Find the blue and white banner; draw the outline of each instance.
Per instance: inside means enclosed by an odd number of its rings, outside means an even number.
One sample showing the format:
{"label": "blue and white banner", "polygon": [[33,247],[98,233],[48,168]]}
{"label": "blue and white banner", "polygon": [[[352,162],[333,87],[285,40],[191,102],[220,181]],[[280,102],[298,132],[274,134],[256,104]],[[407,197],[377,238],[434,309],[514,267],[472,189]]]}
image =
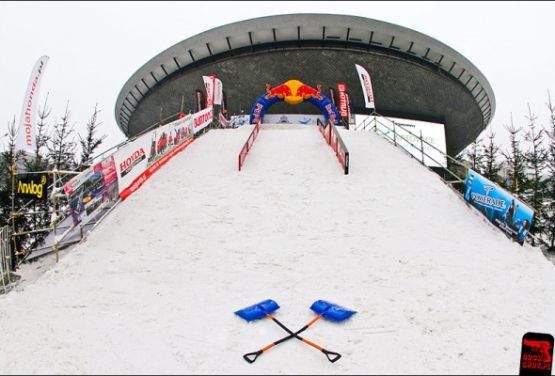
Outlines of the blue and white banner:
{"label": "blue and white banner", "polygon": [[533,210],[524,203],[505,190],[473,170],[469,169],[466,177],[464,198],[486,216],[488,220],[521,244],[523,244],[524,240],[528,233],[531,226],[534,214]]}

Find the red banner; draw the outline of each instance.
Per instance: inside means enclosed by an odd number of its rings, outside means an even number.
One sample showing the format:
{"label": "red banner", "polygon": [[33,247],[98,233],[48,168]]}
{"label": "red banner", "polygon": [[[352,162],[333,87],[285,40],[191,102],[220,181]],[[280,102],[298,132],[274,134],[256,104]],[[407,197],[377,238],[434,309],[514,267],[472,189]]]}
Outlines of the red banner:
{"label": "red banner", "polygon": [[337,83],[339,107],[338,105],[339,112],[341,117],[344,118],[349,116],[348,103],[346,96],[346,84],[344,83]]}
{"label": "red banner", "polygon": [[150,166],[133,181],[128,187],[121,191],[120,196],[122,200],[124,200],[142,186],[142,184],[152,176],[158,169],[193,142],[195,138],[189,138],[180,145],[175,148],[169,152]]}

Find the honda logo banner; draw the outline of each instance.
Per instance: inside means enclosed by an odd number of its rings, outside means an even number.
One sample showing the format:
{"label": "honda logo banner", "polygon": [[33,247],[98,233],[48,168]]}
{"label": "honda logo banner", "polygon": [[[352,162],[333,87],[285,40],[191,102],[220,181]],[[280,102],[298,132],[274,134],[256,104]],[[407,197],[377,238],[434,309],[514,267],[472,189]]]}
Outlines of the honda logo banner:
{"label": "honda logo banner", "polygon": [[359,65],[355,64],[356,69],[359,77],[365,101],[365,107],[371,109],[375,109],[375,103],[373,91],[370,76],[366,70],[366,69]]}
{"label": "honda logo banner", "polygon": [[35,124],[37,104],[41,79],[44,73],[49,57],[47,56],[42,56],[36,63],[32,71],[25,94],[20,119],[15,146],[17,150],[22,150],[28,153],[34,153],[36,146]]}
{"label": "honda logo banner", "polygon": [[[123,201],[133,193],[154,173],[163,165],[174,156],[189,145],[193,140],[193,122],[197,114],[192,115],[188,115],[164,126],[151,131],[142,136],[118,150],[114,155],[114,160],[118,176],[119,194]],[[211,117],[212,112],[211,109],[201,110],[201,114],[207,111]]]}

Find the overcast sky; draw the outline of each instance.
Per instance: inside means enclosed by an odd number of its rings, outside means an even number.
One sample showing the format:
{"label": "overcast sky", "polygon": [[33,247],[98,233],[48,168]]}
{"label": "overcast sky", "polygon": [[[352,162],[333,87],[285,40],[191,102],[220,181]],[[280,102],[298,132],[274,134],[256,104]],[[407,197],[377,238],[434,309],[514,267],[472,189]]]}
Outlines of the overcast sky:
{"label": "overcast sky", "polygon": [[[362,16],[407,27],[437,39],[465,56],[485,75],[492,87],[496,98],[496,111],[491,124],[500,143],[506,144],[506,132],[502,126],[509,124],[512,115],[516,125],[524,125],[528,102],[540,122],[547,125],[548,115],[546,107],[548,89],[555,101],[555,2],[301,2],[226,2],[0,2],[0,118],[3,135],[14,116],[19,120],[24,94],[32,68],[39,57],[47,54],[50,58],[42,82],[39,104],[43,105],[47,91],[49,103],[53,109],[51,121],[63,114],[68,100],[75,130],[84,136],[85,126],[97,102],[101,111],[99,133],[109,135],[100,152],[126,139],[117,126],[114,114],[115,102],[120,90],[133,73],[154,56],[180,41],[221,25],[252,18],[289,13],[329,13]],[[375,93],[378,104],[380,93]]]}

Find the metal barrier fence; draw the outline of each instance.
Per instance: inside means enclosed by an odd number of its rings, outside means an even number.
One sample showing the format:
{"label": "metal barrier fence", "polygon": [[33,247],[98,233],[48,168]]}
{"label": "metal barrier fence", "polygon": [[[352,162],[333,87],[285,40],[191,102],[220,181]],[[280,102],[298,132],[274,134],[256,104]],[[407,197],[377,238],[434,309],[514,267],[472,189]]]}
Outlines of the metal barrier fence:
{"label": "metal barrier fence", "polygon": [[[441,167],[443,174],[451,179],[448,179],[442,176],[442,180],[448,184],[464,184],[464,177],[467,167],[462,163],[444,152],[428,142],[422,136],[422,134],[418,135],[403,127],[399,126],[393,121],[376,113],[368,117],[361,123],[356,126],[354,130],[373,131],[380,134],[385,138],[396,146],[401,148],[414,157],[414,153],[410,152],[415,150],[421,157],[418,161],[425,166],[425,157],[439,165],[442,165],[441,161],[437,161],[434,157],[425,152],[424,144],[440,154],[451,166],[455,166],[465,172],[462,174],[447,167]],[[411,147],[411,150],[399,143],[398,139],[402,140]],[[418,140],[418,144],[413,143],[411,140]],[[381,128],[385,128],[388,132],[384,132]]]}
{"label": "metal barrier fence", "polygon": [[0,292],[4,292],[9,289],[12,284],[10,277],[11,275],[11,269],[12,261],[10,251],[10,236],[9,232],[10,230],[9,226],[5,226],[0,229],[0,280],[1,278],[0,287],[1,291]]}

